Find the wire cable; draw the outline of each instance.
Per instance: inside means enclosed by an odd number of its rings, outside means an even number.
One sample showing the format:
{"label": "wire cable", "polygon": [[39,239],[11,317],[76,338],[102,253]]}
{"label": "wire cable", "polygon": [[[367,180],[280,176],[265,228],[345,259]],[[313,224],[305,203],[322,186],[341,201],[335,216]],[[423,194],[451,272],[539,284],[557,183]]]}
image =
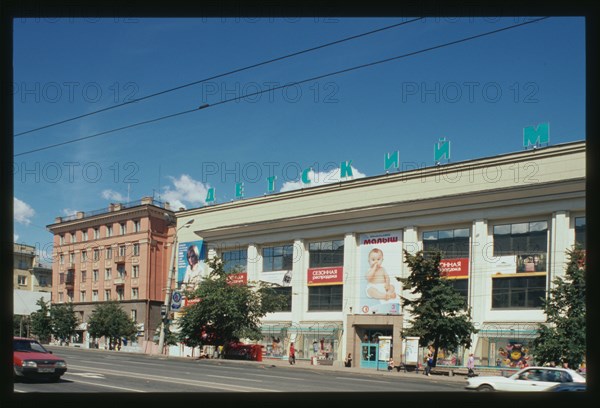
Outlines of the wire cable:
{"label": "wire cable", "polygon": [[344,73],[385,63],[413,56],[434,50],[462,43],[487,36],[544,20],[550,17],[544,17],[537,19],[513,25],[449,42],[393,57],[344,69],[330,73],[317,76],[284,85],[255,92],[224,100],[211,104],[206,103],[197,108],[153,119],[140,122],[122,127],[75,139],[15,154],[14,157],[20,156],[84,140],[93,138],[126,129],[186,114],[211,107],[246,98],[264,93],[305,83]]}
{"label": "wire cable", "polygon": [[258,63],[241,68],[235,69],[224,73],[200,80],[181,85],[176,87],[161,91],[139,98],[109,107],[105,108],[67,119],[56,122],[13,135],[16,137],[24,135],[86,117],[135,103],[178,90],[205,82],[251,69],[286,59],[348,41],[408,24],[418,21],[425,17],[420,17],[367,32],[310,48]]}

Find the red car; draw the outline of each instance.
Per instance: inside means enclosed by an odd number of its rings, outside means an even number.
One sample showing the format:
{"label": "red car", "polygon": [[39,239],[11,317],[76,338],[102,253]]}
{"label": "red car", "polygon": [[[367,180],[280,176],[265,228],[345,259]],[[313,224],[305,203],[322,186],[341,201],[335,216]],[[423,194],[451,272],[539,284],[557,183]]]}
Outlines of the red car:
{"label": "red car", "polygon": [[63,374],[67,371],[67,365],[64,359],[55,356],[38,342],[36,340],[28,338],[13,337],[13,362],[15,379],[19,378],[42,379],[48,379],[54,381],[58,381]]}

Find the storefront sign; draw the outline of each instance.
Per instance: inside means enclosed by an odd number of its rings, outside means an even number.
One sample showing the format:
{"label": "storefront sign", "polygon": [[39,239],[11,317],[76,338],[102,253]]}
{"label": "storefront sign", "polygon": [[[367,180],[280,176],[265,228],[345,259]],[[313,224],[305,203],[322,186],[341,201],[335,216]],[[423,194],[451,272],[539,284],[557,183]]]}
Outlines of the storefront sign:
{"label": "storefront sign", "polygon": [[308,269],[307,283],[309,286],[324,285],[330,285],[339,284],[343,283],[343,266],[337,267],[313,268]]}
{"label": "storefront sign", "polygon": [[469,258],[455,258],[453,259],[445,259],[440,261],[440,271],[444,277],[468,277]]}
{"label": "storefront sign", "polygon": [[247,272],[242,272],[240,273],[233,273],[228,275],[227,277],[227,281],[229,284],[236,285],[247,285]]}

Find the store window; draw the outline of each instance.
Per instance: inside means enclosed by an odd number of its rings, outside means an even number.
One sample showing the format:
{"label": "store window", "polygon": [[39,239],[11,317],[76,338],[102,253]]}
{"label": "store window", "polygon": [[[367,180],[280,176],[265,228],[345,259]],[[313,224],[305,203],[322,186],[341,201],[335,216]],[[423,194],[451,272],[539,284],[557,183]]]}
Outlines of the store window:
{"label": "store window", "polygon": [[546,276],[537,276],[533,277],[518,277],[512,278],[502,277],[492,278],[492,308],[497,309],[542,308],[545,296],[546,280]]}
{"label": "store window", "polygon": [[575,241],[576,243],[581,245],[584,250],[586,247],[586,217],[578,217],[576,218],[575,219]]}
{"label": "store window", "polygon": [[455,229],[428,231],[424,231],[422,235],[423,246],[423,250],[426,255],[434,251],[441,251],[442,259],[457,258],[469,258],[469,228],[464,228],[462,229]]}
{"label": "store window", "polygon": [[343,302],[343,285],[327,285],[323,286],[309,286],[309,298],[308,311],[341,311]]}
{"label": "store window", "polygon": [[332,240],[330,241],[314,242],[309,244],[309,267],[314,268],[336,266],[343,266],[344,248],[344,244],[343,240]]}
{"label": "store window", "polygon": [[533,254],[547,254],[547,234],[548,230],[546,221],[538,221],[536,222],[528,222],[511,224],[497,225],[493,227],[494,245],[494,256]]}
{"label": "store window", "polygon": [[245,272],[247,269],[247,252],[246,248],[241,250],[237,250],[227,251],[222,252],[222,259],[224,263],[224,271],[227,273],[236,273]]}
{"label": "store window", "polygon": [[262,249],[263,265],[263,272],[279,271],[284,270],[291,270],[293,261],[293,245],[280,246],[266,247]]}

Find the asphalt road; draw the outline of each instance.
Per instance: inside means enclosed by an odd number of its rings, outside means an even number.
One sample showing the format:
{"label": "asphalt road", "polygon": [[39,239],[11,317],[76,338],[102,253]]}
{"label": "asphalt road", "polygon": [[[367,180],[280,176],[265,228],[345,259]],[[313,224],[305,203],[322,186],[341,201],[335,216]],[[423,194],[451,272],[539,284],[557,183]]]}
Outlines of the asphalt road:
{"label": "asphalt road", "polygon": [[350,393],[449,392],[464,391],[465,380],[450,381],[414,374],[372,373],[361,370],[348,370],[302,365],[273,364],[269,362],[252,362],[224,360],[200,360],[185,358],[170,358],[112,351],[90,350],[65,347],[47,347],[57,355],[67,359],[68,371],[58,383],[39,381],[19,381],[14,384],[14,393],[178,393],[286,393]]}

